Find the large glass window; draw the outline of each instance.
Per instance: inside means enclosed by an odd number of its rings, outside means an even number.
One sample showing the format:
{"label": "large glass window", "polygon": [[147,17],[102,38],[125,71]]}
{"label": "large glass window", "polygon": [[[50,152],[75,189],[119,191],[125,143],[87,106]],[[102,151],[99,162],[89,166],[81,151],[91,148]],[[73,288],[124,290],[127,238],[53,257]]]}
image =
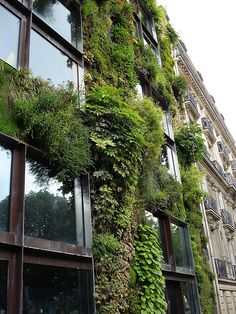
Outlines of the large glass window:
{"label": "large glass window", "polygon": [[172,240],[175,258],[176,266],[185,268],[189,268],[191,266],[189,262],[188,252],[190,249],[190,245],[189,243],[189,248],[186,238],[186,232],[185,228],[177,225],[173,223],[170,224],[171,230]]}
{"label": "large glass window", "polygon": [[80,311],[79,284],[79,271],[76,269],[63,268],[37,265],[25,264],[24,269],[24,307],[23,314],[30,314],[50,313],[57,314],[74,314],[85,313]]}
{"label": "large glass window", "polygon": [[36,32],[37,31],[32,30],[31,35],[30,58],[30,67],[34,76],[39,76],[44,79],[52,81],[53,85],[65,84],[69,82],[73,82],[77,86],[78,67],[76,63],[72,61],[72,59],[67,56]]}
{"label": "large glass window", "polygon": [[0,261],[0,313],[2,314],[6,314],[7,312],[7,285],[8,269],[8,265],[6,261]]}
{"label": "large glass window", "polygon": [[81,37],[80,16],[78,10],[70,10],[63,5],[60,1],[50,0],[33,0],[33,12],[52,28],[63,37],[77,48],[81,48]]}
{"label": "large glass window", "polygon": [[19,44],[20,24],[20,18],[17,17],[8,10],[6,9],[1,5],[0,6],[0,58],[12,66],[16,68],[18,65],[18,56]]}
{"label": "large glass window", "polygon": [[75,214],[74,195],[73,191],[69,191],[65,190],[65,186],[55,179],[50,178],[44,175],[40,176],[38,169],[43,165],[30,160],[26,164],[25,187],[25,235],[40,238],[69,243],[76,243],[76,223]]}
{"label": "large glass window", "polygon": [[11,173],[12,155],[11,151],[0,146],[0,230],[4,231],[8,231],[9,219],[9,213],[10,195]]}
{"label": "large glass window", "polygon": [[162,262],[167,263],[168,263],[168,258],[167,249],[164,236],[164,232],[163,228],[162,221],[160,220],[151,213],[147,211],[145,211],[146,224],[156,230],[159,240],[160,246],[162,250],[164,261]]}

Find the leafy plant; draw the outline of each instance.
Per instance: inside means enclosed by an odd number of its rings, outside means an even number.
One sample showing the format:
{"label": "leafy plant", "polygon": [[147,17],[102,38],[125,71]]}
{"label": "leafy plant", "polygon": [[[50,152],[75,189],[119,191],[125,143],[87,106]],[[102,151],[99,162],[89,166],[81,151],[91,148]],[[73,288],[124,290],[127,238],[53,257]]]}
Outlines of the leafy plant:
{"label": "leafy plant", "polygon": [[137,275],[137,283],[140,287],[140,313],[143,314],[166,313],[167,305],[165,298],[165,279],[161,271],[161,267],[163,259],[162,252],[159,245],[157,232],[153,228],[144,225],[140,225],[138,229],[138,233],[136,239],[134,243],[135,247],[135,252],[133,264],[133,268]]}
{"label": "leafy plant", "polygon": [[181,160],[181,163],[185,166],[189,166],[194,163],[198,161],[203,160],[202,159],[204,155],[204,141],[202,137],[202,131],[200,127],[198,125],[194,124],[191,124],[187,125],[183,125],[180,129],[180,130],[176,132],[175,137],[178,153]]}

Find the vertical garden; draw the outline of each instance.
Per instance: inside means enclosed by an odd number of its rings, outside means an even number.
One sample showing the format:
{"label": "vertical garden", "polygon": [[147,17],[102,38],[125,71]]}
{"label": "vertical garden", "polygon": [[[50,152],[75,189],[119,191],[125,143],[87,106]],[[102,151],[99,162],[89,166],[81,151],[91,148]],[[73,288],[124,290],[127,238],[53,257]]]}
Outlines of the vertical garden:
{"label": "vertical garden", "polygon": [[16,71],[2,63],[0,67],[0,131],[20,139],[42,150],[48,161],[48,166],[45,170],[49,176],[55,176],[69,188],[73,183],[73,179],[89,171],[91,178],[92,206],[93,214],[93,252],[95,264],[95,276],[96,288],[95,297],[97,312],[102,314],[135,313],[165,313],[167,306],[165,298],[165,281],[161,271],[163,257],[156,231],[146,224],[145,209],[152,213],[160,209],[189,223],[202,309],[202,313],[213,313],[213,297],[212,276],[203,251],[206,240],[203,236],[199,237],[202,221],[199,205],[204,195],[200,189],[201,173],[195,165],[203,156],[203,144],[199,128],[192,126],[182,126],[175,135],[181,166],[182,184],[175,181],[161,164],[161,154],[165,140],[162,125],[163,112],[160,106],[151,99],[138,97],[135,88],[139,80],[137,73],[144,75],[158,92],[173,114],[179,114],[183,108],[184,95],[187,85],[184,79],[174,74],[173,67],[172,48],[178,43],[178,37],[167,19],[165,10],[153,0],[144,0],[143,3],[153,16],[159,42],[162,68],[149,46],[145,45],[141,39],[136,37],[133,21],[134,6],[129,2],[122,0],[101,1],[95,0],[83,0],[82,6],[85,69],[86,103],[79,104],[77,95],[70,85],[55,88],[51,83],[37,78],[33,78],[27,70]]}

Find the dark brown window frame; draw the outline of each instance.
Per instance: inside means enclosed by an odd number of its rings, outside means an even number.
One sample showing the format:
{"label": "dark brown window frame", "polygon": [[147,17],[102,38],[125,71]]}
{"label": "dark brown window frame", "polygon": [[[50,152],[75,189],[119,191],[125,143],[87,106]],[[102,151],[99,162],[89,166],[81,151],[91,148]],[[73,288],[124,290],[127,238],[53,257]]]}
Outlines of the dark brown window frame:
{"label": "dark brown window frame", "polygon": [[9,232],[0,231],[0,260],[4,260],[8,262],[8,279],[7,302],[7,313],[17,314],[22,313],[23,305],[22,293],[23,285],[23,269],[24,263],[45,265],[46,266],[51,266],[85,270],[93,270],[93,262],[91,249],[76,245],[36,238],[32,237],[24,236],[24,188],[25,166],[27,149],[40,157],[40,151],[22,142],[0,133],[0,145],[13,152],[12,165],[11,193],[10,196],[10,213]]}

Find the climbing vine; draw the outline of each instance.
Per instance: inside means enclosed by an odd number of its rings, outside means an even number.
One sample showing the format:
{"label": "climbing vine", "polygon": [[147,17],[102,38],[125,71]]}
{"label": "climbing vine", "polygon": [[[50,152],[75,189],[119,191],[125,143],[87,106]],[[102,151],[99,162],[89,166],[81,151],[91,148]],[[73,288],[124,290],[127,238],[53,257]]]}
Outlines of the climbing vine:
{"label": "climbing vine", "polygon": [[[139,294],[138,301],[140,305],[140,314],[157,314],[166,313],[167,305],[165,298],[165,279],[161,271],[161,267],[163,259],[162,252],[159,245],[157,232],[153,228],[146,225],[139,225],[137,234],[136,239],[134,243],[135,247],[135,252],[132,269],[133,273],[133,280],[130,284],[134,289],[136,285],[139,287]],[[131,310],[131,313],[136,313]]]}

